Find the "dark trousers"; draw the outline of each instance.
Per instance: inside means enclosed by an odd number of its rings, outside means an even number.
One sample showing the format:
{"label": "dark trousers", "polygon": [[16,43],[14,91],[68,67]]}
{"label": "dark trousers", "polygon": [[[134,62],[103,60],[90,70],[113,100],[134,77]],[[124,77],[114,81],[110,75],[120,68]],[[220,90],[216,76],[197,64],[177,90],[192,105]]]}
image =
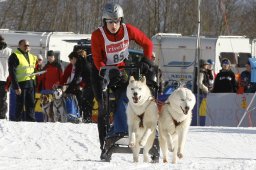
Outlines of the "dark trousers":
{"label": "dark trousers", "polygon": [[92,89],[92,87],[90,86],[85,88],[84,88],[82,92],[82,96],[83,106],[82,104],[83,108],[82,107],[83,111],[83,118],[86,119],[91,119],[92,117],[92,113],[93,103],[94,95]]}
{"label": "dark trousers", "polygon": [[91,77],[92,89],[95,97],[98,103],[98,125],[98,131],[99,135],[100,147],[102,150],[104,147],[104,141],[106,134],[105,114],[104,110],[103,95],[102,87],[103,77],[102,79],[99,75],[98,76],[99,72],[96,68],[93,68],[91,73]]}
{"label": "dark trousers", "polygon": [[7,91],[6,93],[4,86],[5,88],[5,83],[4,81],[0,81],[0,119],[4,119],[6,118],[7,108]]}
{"label": "dark trousers", "polygon": [[[16,95],[16,121],[29,121],[34,122],[35,120],[34,104],[35,100],[34,88],[25,88],[20,90],[22,91],[20,95]],[[25,111],[24,109],[25,106]]]}
{"label": "dark trousers", "polygon": [[[103,89],[102,91],[103,78],[98,75],[98,70],[94,69],[92,69],[91,83],[93,84],[93,89],[94,95],[97,101],[99,106],[98,115],[98,128],[100,145],[102,150],[104,147],[104,143],[106,135],[106,113],[107,111],[105,107],[104,109],[105,103],[104,105],[104,100],[110,100],[108,99],[103,99]],[[124,83],[120,82],[118,87],[112,87],[111,89],[114,95],[115,99],[115,103],[116,103],[114,111],[114,121],[119,121],[114,123],[114,132],[118,133],[127,132],[127,122],[126,115],[125,113],[128,100],[126,96],[126,91],[127,83]]]}

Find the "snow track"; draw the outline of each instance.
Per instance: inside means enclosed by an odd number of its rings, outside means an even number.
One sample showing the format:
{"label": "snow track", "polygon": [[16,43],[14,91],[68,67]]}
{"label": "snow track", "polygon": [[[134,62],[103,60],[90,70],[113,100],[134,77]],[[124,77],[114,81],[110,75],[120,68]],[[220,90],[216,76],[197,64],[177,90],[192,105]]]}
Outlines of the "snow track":
{"label": "snow track", "polygon": [[[184,159],[178,161],[176,165],[162,163],[162,157],[160,157],[160,163],[155,164],[149,163],[142,163],[142,154],[139,163],[132,163],[132,154],[113,154],[111,162],[101,162],[99,159],[100,151],[99,146],[97,124],[82,124],[60,123],[41,123],[19,122],[11,122],[4,120],[0,120],[0,170],[11,169],[38,170],[53,169],[57,170],[70,169],[86,169],[90,170],[107,169],[118,169],[122,170],[129,169],[145,170],[164,169],[182,169],[186,170],[191,169],[219,169],[252,170],[256,169],[256,128],[238,128],[216,127],[191,127],[185,149],[185,155]],[[170,159],[172,155],[170,152]]]}

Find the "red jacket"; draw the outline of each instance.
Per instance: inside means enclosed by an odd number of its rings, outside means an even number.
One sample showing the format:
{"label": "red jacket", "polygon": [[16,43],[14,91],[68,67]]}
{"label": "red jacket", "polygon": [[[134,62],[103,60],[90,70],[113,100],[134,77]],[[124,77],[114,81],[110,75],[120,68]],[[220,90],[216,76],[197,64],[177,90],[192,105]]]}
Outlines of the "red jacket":
{"label": "red jacket", "polygon": [[[69,77],[71,76],[73,66],[70,62],[70,64],[68,64],[64,71],[64,73],[61,79],[60,83],[61,85],[65,85],[66,84]],[[85,83],[85,82],[81,81],[79,84],[79,86],[83,88],[83,86],[84,88],[86,84]]]}
{"label": "red jacket", "polygon": [[48,63],[44,66],[43,70],[46,70],[46,74],[45,72],[42,77],[43,85],[43,89],[48,90],[52,90],[54,85],[58,85],[60,82],[61,78],[63,74],[61,67],[59,63]]}
{"label": "red jacket", "polygon": [[[40,92],[41,91],[43,87],[42,88],[43,84],[43,74],[39,74],[41,75],[36,75],[36,92]],[[36,63],[35,69],[35,73],[36,72],[42,71],[43,67],[42,69],[42,65],[38,65],[38,63]]]}
{"label": "red jacket", "polygon": [[[91,47],[93,56],[93,60],[95,65],[98,70],[103,66],[105,66],[106,59],[105,46],[104,39],[101,32],[99,28],[92,33],[91,42]],[[129,24],[126,24],[127,29],[129,38],[129,40],[133,40],[143,48],[144,55],[150,59],[151,61],[152,57],[152,53],[153,45],[150,39],[141,31],[137,28]],[[106,35],[109,40],[114,42],[119,41],[124,37],[124,28],[122,24],[121,24],[120,28],[116,34],[111,33],[107,30],[106,26],[103,27]],[[125,63],[121,63],[117,65],[119,66],[123,66],[124,64]]]}

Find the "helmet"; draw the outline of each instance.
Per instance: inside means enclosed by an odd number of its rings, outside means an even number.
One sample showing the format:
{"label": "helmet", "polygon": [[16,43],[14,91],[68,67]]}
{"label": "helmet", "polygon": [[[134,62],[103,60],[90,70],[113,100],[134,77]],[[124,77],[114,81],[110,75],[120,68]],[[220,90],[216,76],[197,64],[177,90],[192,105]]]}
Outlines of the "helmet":
{"label": "helmet", "polygon": [[119,4],[113,3],[107,3],[104,7],[103,11],[102,20],[105,19],[113,19],[122,18],[124,17],[123,13],[123,9],[122,8]]}

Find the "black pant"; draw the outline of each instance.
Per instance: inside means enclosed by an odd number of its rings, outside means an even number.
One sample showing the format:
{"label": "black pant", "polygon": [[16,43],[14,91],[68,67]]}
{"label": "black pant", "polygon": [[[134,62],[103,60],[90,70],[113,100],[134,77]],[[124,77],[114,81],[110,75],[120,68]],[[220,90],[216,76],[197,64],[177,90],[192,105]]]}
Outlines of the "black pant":
{"label": "black pant", "polygon": [[[95,68],[93,68],[91,74],[91,81],[93,89],[94,95],[97,101],[99,106],[98,113],[98,130],[99,134],[100,148],[102,149],[104,148],[106,133],[106,111],[104,107],[105,104],[104,103],[102,86],[103,84],[103,78],[98,75],[99,73],[99,71]],[[119,81],[117,84],[119,85],[110,87],[115,97],[115,100],[117,104],[120,97],[126,89],[127,85],[127,82],[123,82]],[[115,107],[113,111],[115,112]],[[107,99],[106,99],[104,100],[109,100]],[[111,85],[111,80],[110,83]]]}
{"label": "black pant", "polygon": [[92,89],[92,87],[90,86],[85,88],[84,88],[82,92],[82,97],[83,105],[82,103],[83,109],[82,107],[83,114],[83,118],[86,119],[91,119],[92,117],[92,113],[93,103],[94,95]]}
{"label": "black pant", "polygon": [[5,88],[5,83],[4,81],[0,81],[0,119],[4,119],[6,118],[7,108],[7,101],[6,103],[7,99],[7,91],[6,93],[4,86]]}
{"label": "black pant", "polygon": [[[16,95],[16,121],[31,121],[31,122],[35,121],[35,116],[34,107],[35,99],[34,88],[33,87],[29,88],[25,88],[20,90],[22,91],[20,95]],[[24,105],[25,107],[25,112],[24,109]]]}
{"label": "black pant", "polygon": [[92,89],[95,97],[98,103],[98,125],[98,131],[99,135],[100,147],[102,150],[104,147],[104,141],[106,134],[105,114],[104,110],[103,95],[102,87],[103,77],[102,79],[99,75],[98,76],[99,72],[96,68],[93,68],[91,74],[91,79]]}

